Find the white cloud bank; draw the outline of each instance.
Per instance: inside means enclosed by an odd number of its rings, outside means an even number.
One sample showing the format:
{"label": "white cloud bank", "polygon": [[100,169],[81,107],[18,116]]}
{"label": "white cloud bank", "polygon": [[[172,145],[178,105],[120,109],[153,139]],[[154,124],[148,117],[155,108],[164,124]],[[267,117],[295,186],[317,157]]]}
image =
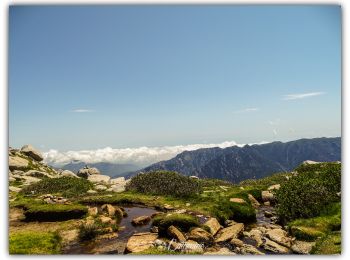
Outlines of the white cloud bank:
{"label": "white cloud bank", "polygon": [[43,153],[45,162],[52,165],[59,166],[69,163],[74,160],[82,161],[88,163],[106,162],[123,164],[128,163],[144,166],[160,161],[170,159],[184,151],[191,151],[203,148],[208,148],[217,147],[224,148],[232,146],[244,146],[244,144],[238,144],[233,141],[226,141],[218,144],[200,144],[182,145],[174,146],[152,147],[126,148],[122,149],[115,149],[108,147],[102,149],[60,152],[56,150],[50,150],[47,152]]}
{"label": "white cloud bank", "polygon": [[325,92],[311,92],[311,93],[295,94],[289,94],[284,96],[283,99],[284,100],[292,100],[301,99],[317,96],[325,94]]}

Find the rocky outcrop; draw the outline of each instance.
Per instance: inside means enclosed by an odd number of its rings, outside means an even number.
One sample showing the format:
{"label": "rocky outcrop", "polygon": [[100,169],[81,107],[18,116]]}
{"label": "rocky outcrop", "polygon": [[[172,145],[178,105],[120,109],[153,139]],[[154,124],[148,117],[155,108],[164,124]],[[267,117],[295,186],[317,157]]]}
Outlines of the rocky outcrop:
{"label": "rocky outcrop", "polygon": [[175,227],[176,226],[171,225],[168,229],[167,232],[170,237],[175,239],[180,242],[185,242],[186,240],[185,236],[184,236],[180,230]]}
{"label": "rocky outcrop", "polygon": [[137,233],[130,237],[126,245],[126,252],[133,253],[135,253],[143,251],[152,247],[153,247],[153,243],[154,243],[158,236],[156,233],[153,233],[147,232],[145,233]]}
{"label": "rocky outcrop", "polygon": [[9,156],[9,168],[11,171],[16,170],[26,170],[28,167],[29,161],[25,159],[18,156]]}
{"label": "rocky outcrop", "polygon": [[289,236],[288,238],[288,234],[285,230],[279,229],[273,229],[266,232],[266,236],[273,241],[283,246],[287,247],[291,247],[292,241],[292,240]]}
{"label": "rocky outcrop", "polygon": [[77,176],[85,178],[87,178],[91,175],[99,175],[100,173],[100,171],[96,168],[91,168],[87,166],[85,166],[85,167],[79,170],[77,174]]}
{"label": "rocky outcrop", "polygon": [[113,217],[114,216],[116,211],[114,207],[110,204],[105,204],[101,206],[102,213],[103,213],[111,217]]}
{"label": "rocky outcrop", "polygon": [[273,193],[271,191],[267,190],[266,191],[262,191],[261,196],[262,194],[262,200],[265,202],[274,202],[275,199]]}
{"label": "rocky outcrop", "polygon": [[44,159],[41,153],[32,146],[30,145],[24,145],[21,149],[21,153],[25,154],[26,155],[39,162],[43,160]]}
{"label": "rocky outcrop", "polygon": [[209,220],[204,223],[204,225],[208,227],[210,229],[210,233],[214,236],[221,228],[221,226],[217,219],[215,218],[210,218]]}
{"label": "rocky outcrop", "polygon": [[110,176],[97,174],[92,174],[94,175],[90,175],[87,177],[87,181],[88,180],[93,183],[101,183],[108,184],[110,179]]}
{"label": "rocky outcrop", "polygon": [[150,222],[151,218],[148,216],[140,216],[138,217],[137,217],[132,220],[132,224],[135,225],[144,225]]}
{"label": "rocky outcrop", "polygon": [[229,227],[223,229],[218,232],[215,242],[217,243],[224,242],[230,240],[234,238],[238,238],[238,236],[242,233],[244,229],[244,225],[241,223],[237,223]]}
{"label": "rocky outcrop", "polygon": [[79,178],[76,174],[71,171],[67,170],[62,171],[60,174],[59,172],[59,177],[72,177]]}

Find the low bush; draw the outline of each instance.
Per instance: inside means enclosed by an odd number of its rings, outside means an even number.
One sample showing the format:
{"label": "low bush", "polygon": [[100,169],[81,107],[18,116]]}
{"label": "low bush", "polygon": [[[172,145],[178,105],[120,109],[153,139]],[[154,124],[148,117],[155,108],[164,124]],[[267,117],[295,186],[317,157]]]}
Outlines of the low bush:
{"label": "low bush", "polygon": [[60,245],[61,239],[57,233],[48,232],[28,231],[24,231],[22,232],[17,232],[9,236],[9,250],[10,254],[53,254],[60,254]]}
{"label": "low bush", "polygon": [[46,193],[55,194],[60,194],[65,197],[72,197],[84,195],[87,191],[93,187],[93,184],[87,180],[82,178],[63,177],[61,178],[46,178],[36,183],[30,185],[24,188],[20,193],[29,194],[48,194]]}
{"label": "low bush", "polygon": [[256,216],[255,209],[249,204],[241,204],[228,201],[223,201],[214,207],[212,211],[214,216],[218,219],[221,224],[224,224],[226,220],[233,220],[239,222],[246,223],[250,223],[256,221]]}
{"label": "low bush", "polygon": [[290,221],[299,218],[308,218],[318,216],[327,205],[340,200],[339,196],[337,196],[337,192],[339,192],[341,188],[341,165],[336,163],[320,163],[322,164],[304,165],[297,168],[298,175],[281,185],[281,188],[276,192],[277,208],[277,213],[282,222]]}
{"label": "low bush", "polygon": [[80,218],[86,215],[87,211],[87,207],[77,204],[70,204],[66,205],[62,204],[53,204],[31,203],[23,205],[25,218],[28,221],[60,221]]}
{"label": "low bush", "polygon": [[184,232],[188,232],[191,227],[197,227],[201,226],[197,218],[191,215],[183,214],[174,214],[170,215],[161,215],[154,217],[152,224],[153,226],[157,226],[159,231],[160,236],[166,236],[167,234],[167,229],[172,225],[178,228],[182,231]]}
{"label": "low bush", "polygon": [[175,172],[165,171],[156,171],[152,172],[139,174],[131,179],[127,186],[127,190],[135,191],[137,192],[155,195],[169,195],[177,197],[188,197],[196,195],[203,191],[199,181],[180,174]]}

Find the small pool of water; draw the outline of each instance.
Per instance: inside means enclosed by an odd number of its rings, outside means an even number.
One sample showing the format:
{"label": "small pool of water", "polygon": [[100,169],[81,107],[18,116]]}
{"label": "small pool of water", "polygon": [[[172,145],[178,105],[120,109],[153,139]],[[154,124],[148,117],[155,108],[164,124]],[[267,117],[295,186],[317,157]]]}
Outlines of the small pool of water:
{"label": "small pool of water", "polygon": [[136,217],[143,216],[149,216],[158,211],[154,209],[138,206],[123,206],[128,215],[122,219],[119,225],[121,229],[118,233],[118,237],[110,239],[103,239],[98,241],[94,241],[82,243],[76,243],[69,246],[63,250],[65,254],[123,254],[128,240],[133,234],[138,233],[145,232],[149,232],[151,227],[151,221],[145,225],[135,226],[131,224],[132,219]]}

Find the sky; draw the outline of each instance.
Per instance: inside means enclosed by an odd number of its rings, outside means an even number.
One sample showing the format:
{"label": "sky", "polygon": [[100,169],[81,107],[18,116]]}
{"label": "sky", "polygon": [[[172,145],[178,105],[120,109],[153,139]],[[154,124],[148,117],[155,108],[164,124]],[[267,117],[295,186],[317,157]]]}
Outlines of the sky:
{"label": "sky", "polygon": [[9,8],[9,145],[15,148],[30,143],[55,161],[55,154],[65,154],[74,151],[89,151],[95,154],[99,151],[136,151],[141,148],[147,150],[146,156],[157,154],[165,146],[177,152],[192,147],[223,146],[233,143],[242,144],[292,140],[303,138],[341,136],[341,7],[336,5],[254,6],[235,5],[207,6],[117,6],[22,6],[16,5]]}

